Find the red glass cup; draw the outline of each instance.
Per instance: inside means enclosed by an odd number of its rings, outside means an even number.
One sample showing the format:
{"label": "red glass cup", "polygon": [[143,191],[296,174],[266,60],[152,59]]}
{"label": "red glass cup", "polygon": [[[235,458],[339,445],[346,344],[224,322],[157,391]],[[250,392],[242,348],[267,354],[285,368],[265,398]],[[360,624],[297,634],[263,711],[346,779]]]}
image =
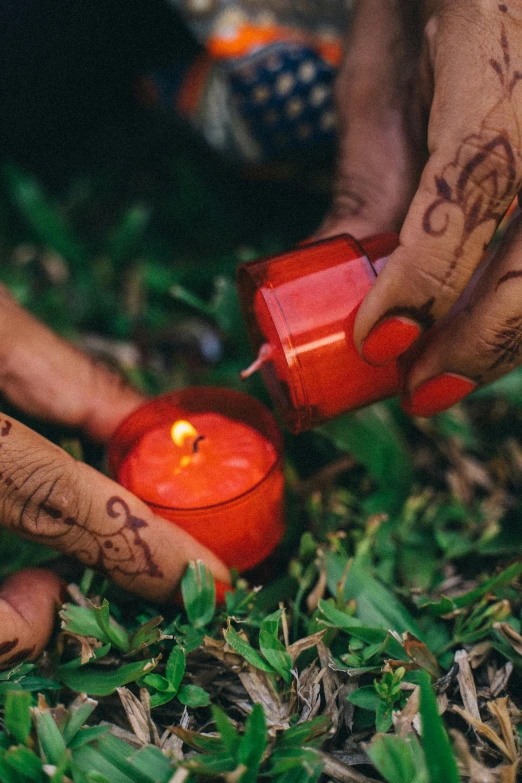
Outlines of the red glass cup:
{"label": "red glass cup", "polygon": [[[126,418],[113,435],[108,448],[108,467],[113,478],[140,497],[157,515],[175,523],[211,550],[228,566],[241,572],[249,570],[267,558],[280,542],[285,531],[283,500],[284,483],[282,462],[283,448],[282,434],[273,416],[265,406],[250,396],[231,390],[213,387],[193,387],[160,396],[141,407]],[[145,434],[159,427],[169,427],[178,420],[190,421],[191,415],[200,413],[215,413],[246,425],[264,437],[274,447],[275,459],[260,481],[246,491],[223,502],[196,507],[185,508],[159,504],[154,497],[154,491],[136,493],[126,469],[126,458],[134,453]]]}
{"label": "red glass cup", "polygon": [[398,237],[390,232],[358,242],[348,235],[300,246],[284,254],[240,265],[237,274],[238,290],[252,348],[259,357],[259,369],[276,408],[290,431],[298,434],[341,414],[395,395],[400,390],[397,363],[382,367],[371,366],[361,358],[354,345],[353,328],[357,310],[388,258],[398,245]]}

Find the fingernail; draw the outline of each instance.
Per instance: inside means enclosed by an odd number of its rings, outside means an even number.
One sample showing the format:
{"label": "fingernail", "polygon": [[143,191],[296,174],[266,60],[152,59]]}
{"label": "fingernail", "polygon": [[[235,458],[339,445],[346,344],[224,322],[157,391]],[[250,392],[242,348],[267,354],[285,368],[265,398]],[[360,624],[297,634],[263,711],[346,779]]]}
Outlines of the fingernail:
{"label": "fingernail", "polygon": [[417,323],[405,318],[394,317],[386,320],[371,331],[363,343],[362,352],[364,358],[368,363],[378,366],[389,364],[395,360],[411,346],[422,334],[422,329]]}
{"label": "fingernail", "polygon": [[476,388],[477,384],[469,379],[459,375],[450,373],[444,373],[427,380],[419,385],[411,394],[403,398],[402,403],[403,410],[411,416],[430,417],[448,409],[462,400]]}

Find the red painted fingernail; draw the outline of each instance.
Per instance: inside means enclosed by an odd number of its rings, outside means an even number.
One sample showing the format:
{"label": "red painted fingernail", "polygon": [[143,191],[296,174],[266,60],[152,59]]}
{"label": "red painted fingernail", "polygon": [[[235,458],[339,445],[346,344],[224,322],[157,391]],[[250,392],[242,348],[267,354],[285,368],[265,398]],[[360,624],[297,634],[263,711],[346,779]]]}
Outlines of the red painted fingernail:
{"label": "red painted fingernail", "polygon": [[477,387],[476,383],[460,375],[449,373],[444,373],[427,380],[419,385],[409,396],[403,398],[402,405],[404,411],[413,416],[430,417],[450,408],[471,393]]}
{"label": "red painted fingernail", "polygon": [[395,360],[403,353],[419,338],[422,333],[421,327],[413,321],[400,317],[394,317],[386,320],[374,328],[364,341],[362,348],[363,357],[368,363],[378,366],[389,364]]}

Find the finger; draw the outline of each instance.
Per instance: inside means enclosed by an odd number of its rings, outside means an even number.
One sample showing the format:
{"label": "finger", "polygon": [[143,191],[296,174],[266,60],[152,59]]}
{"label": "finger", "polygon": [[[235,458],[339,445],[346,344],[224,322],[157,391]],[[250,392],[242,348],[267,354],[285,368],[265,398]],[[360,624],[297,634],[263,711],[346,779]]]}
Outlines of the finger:
{"label": "finger", "polygon": [[334,188],[332,208],[315,237],[320,239],[346,232],[361,238],[386,230],[397,230],[401,224],[415,190],[422,166],[421,139],[424,131],[419,111],[417,68],[420,33],[418,22],[418,3],[411,0],[365,0],[356,4],[352,17],[346,57],[336,83],[339,147],[336,182]]}
{"label": "finger", "polygon": [[431,416],[445,410],[465,397],[479,385],[487,385],[522,364],[522,218],[519,217],[509,230],[501,247],[475,289],[468,305],[446,322],[430,336],[424,349],[409,371],[403,401],[403,408],[412,415]]}
{"label": "finger", "polygon": [[25,412],[44,419],[82,428],[94,439],[102,441],[107,440],[122,420],[144,401],[143,396],[125,383],[121,377],[56,335],[17,304],[5,287],[0,286],[0,391],[14,404]]}
{"label": "finger", "polygon": [[522,108],[522,55],[522,31],[495,2],[493,11],[484,12],[485,5],[456,3],[458,14],[451,10],[441,15],[429,29],[435,79],[435,90],[429,130],[430,157],[401,233],[401,243],[360,308],[353,337],[366,360],[378,366],[393,361],[416,339],[447,313],[461,294],[479,263],[497,225],[519,189],[522,169],[520,150],[522,146],[517,114]]}
{"label": "finger", "polygon": [[76,558],[86,565],[103,571],[119,585],[151,600],[169,600],[189,561],[196,559],[204,560],[218,581],[229,583],[230,577],[227,569],[215,555],[174,524],[154,515],[146,505],[122,487],[83,463],[77,462],[59,448],[16,421],[0,415],[0,514],[3,525],[17,534],[50,546]]}
{"label": "finger", "polygon": [[54,573],[40,569],[23,569],[5,580],[0,589],[0,668],[13,666],[23,661],[36,659],[48,643],[53,628],[56,611],[61,604],[64,585]]}

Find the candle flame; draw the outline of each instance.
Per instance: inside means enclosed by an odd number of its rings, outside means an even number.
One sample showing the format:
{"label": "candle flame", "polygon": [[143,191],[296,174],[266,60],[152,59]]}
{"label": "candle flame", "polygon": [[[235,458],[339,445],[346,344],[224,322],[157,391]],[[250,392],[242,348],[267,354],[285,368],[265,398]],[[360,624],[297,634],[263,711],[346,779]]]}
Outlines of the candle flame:
{"label": "candle flame", "polygon": [[183,420],[179,420],[172,425],[171,432],[171,436],[176,446],[182,447],[187,439],[198,439],[198,431],[187,421]]}

